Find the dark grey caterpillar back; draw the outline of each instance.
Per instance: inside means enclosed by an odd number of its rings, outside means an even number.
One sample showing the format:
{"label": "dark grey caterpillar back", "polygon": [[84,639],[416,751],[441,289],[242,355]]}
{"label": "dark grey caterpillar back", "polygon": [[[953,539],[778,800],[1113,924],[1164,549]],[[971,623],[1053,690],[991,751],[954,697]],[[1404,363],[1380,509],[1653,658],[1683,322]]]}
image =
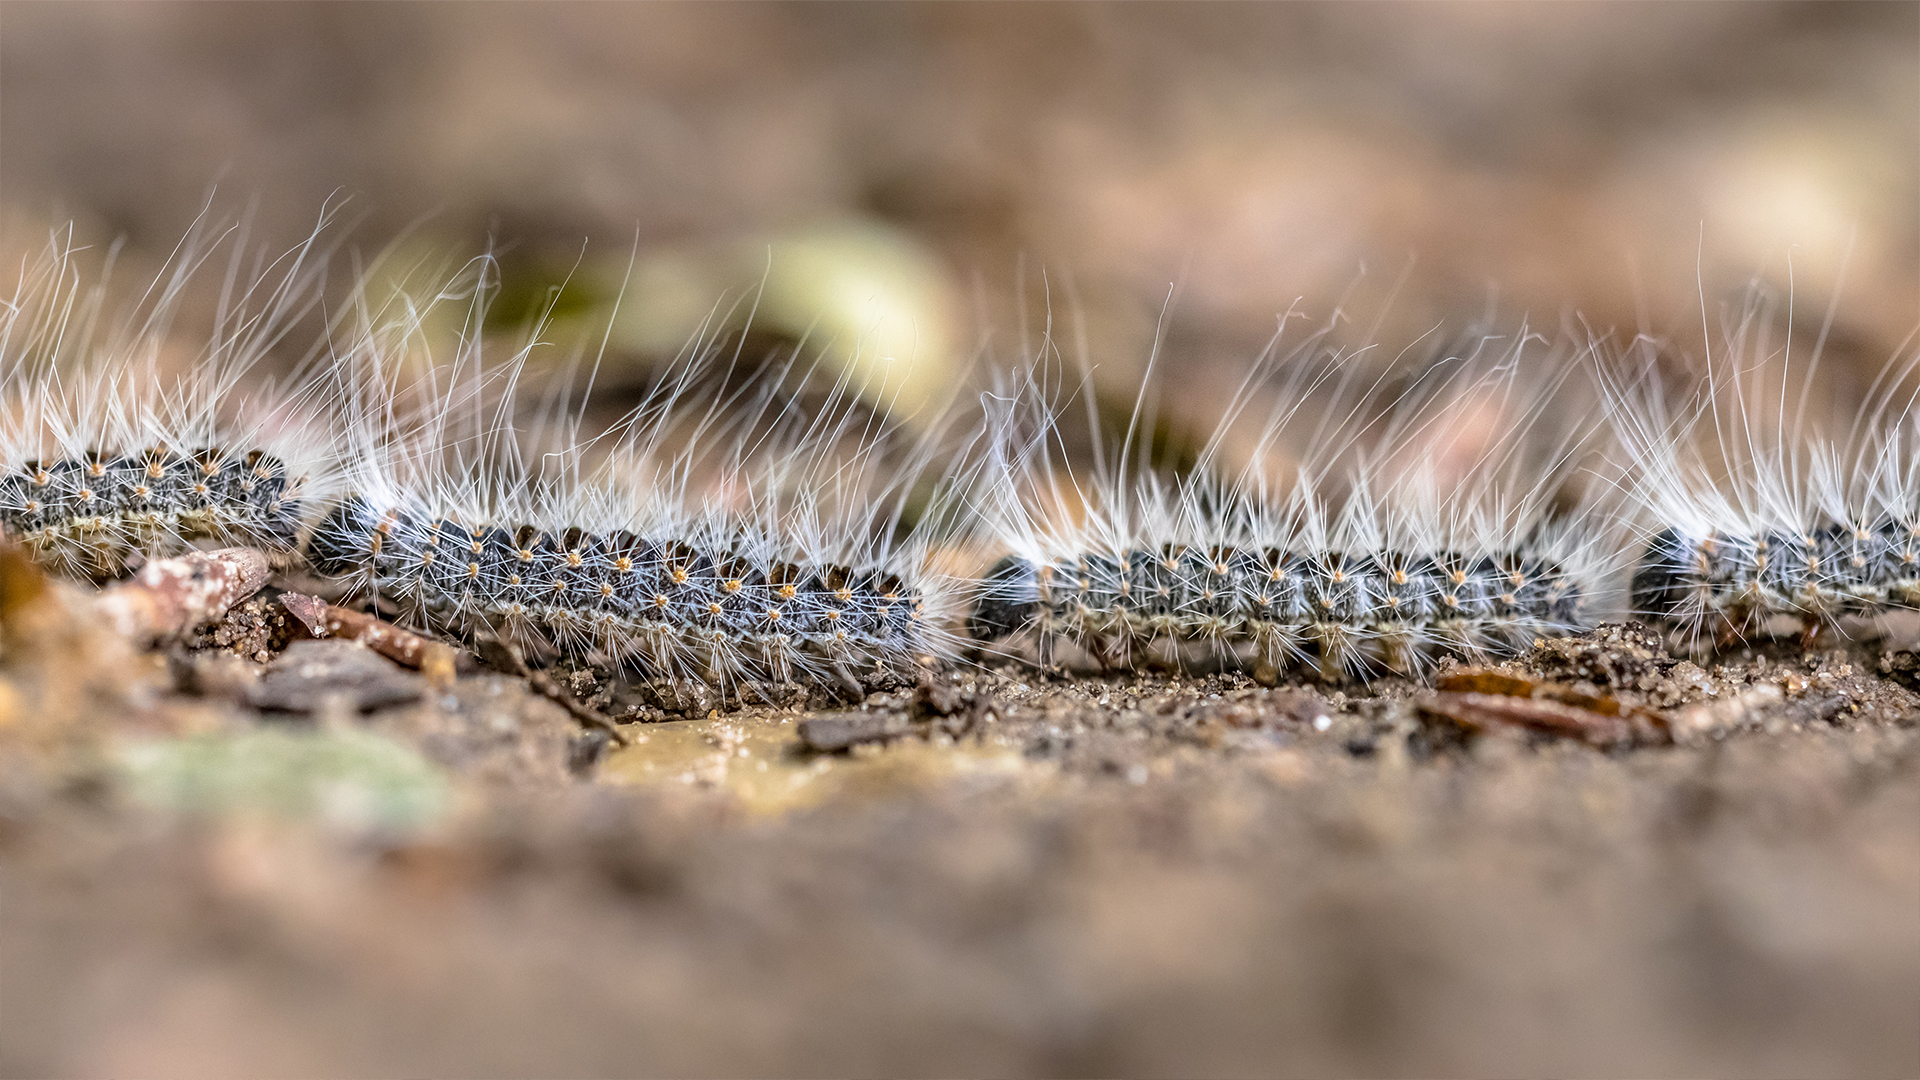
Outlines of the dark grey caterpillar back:
{"label": "dark grey caterpillar back", "polygon": [[91,453],[82,457],[48,462],[30,461],[0,476],[0,528],[45,565],[71,576],[111,578],[125,571],[132,557],[171,554],[196,541],[248,545],[286,554],[297,546],[302,520],[301,478],[292,476],[283,460],[262,451],[207,448],[188,453],[154,447],[137,453],[114,455]]}
{"label": "dark grey caterpillar back", "polygon": [[1178,661],[1204,659],[1249,670],[1265,682],[1308,668],[1329,680],[1384,671],[1415,673],[1441,655],[1474,656],[1507,654],[1526,647],[1538,637],[1569,633],[1581,627],[1582,584],[1555,562],[1514,552],[1478,557],[1386,551],[1369,554],[1171,545],[1157,551],[1137,550],[1035,561],[1013,557],[1000,561],[984,580],[970,620],[970,633],[985,642],[1031,634],[1045,663],[1062,637],[1081,647],[1102,667],[1135,667],[1154,649],[1171,650]]}
{"label": "dark grey caterpillar back", "polygon": [[1670,528],[1653,536],[1632,577],[1632,601],[1638,615],[1698,636],[1722,639],[1760,632],[1767,622],[1780,616],[1798,621],[1804,633],[1812,635],[1846,617],[1871,617],[1889,610],[1920,608],[1920,514],[1882,514],[1854,523],[1829,522],[1808,530],[1773,530],[1750,534],[1711,532],[1693,537]]}
{"label": "dark grey caterpillar back", "polygon": [[846,687],[875,685],[910,669],[923,656],[934,652],[920,590],[883,568],[830,565],[769,557],[747,542],[730,548],[621,531],[543,530],[528,526],[467,526],[448,518],[402,510],[381,511],[357,496],[335,507],[315,531],[307,549],[317,572],[351,580],[359,590],[397,608],[414,623],[457,635],[484,631],[524,643],[539,643],[571,657],[601,656],[652,677],[701,679],[724,689],[745,680]]}

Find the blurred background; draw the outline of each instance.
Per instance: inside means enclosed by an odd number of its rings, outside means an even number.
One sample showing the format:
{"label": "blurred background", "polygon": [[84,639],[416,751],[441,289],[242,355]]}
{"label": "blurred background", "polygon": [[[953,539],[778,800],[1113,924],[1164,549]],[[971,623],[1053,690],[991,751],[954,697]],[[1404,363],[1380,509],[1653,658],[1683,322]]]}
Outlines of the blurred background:
{"label": "blurred background", "polygon": [[7,3],[0,11],[0,228],[13,255],[70,218],[87,239],[126,238],[135,265],[165,256],[216,184],[225,205],[257,200],[257,240],[292,245],[331,196],[346,196],[356,250],[502,255],[505,282],[495,321],[519,324],[556,281],[569,281],[555,334],[599,329],[634,268],[613,338],[609,387],[672,356],[711,312],[766,282],[754,326],[773,341],[807,339],[863,362],[905,357],[888,392],[913,405],[938,398],[966,359],[1029,354],[1048,314],[1075,321],[1108,389],[1128,397],[1166,310],[1164,364],[1205,404],[1225,393],[1289,306],[1323,319],[1339,304],[1357,315],[1354,336],[1397,345],[1490,310],[1554,329],[1575,310],[1598,329],[1647,329],[1692,339],[1757,280],[1794,295],[1797,316],[1816,325],[1839,294],[1832,344],[1841,380],[1868,381],[1920,321],[1920,13],[1914,4],[1408,4],[1016,5]]}
{"label": "blurred background", "polygon": [[[1917,957],[1914,738],[1903,690],[1849,698],[1825,667],[1767,717],[1794,735],[1612,757],[1511,743],[1417,767],[1367,719],[1310,728],[1312,697],[1270,744],[1241,704],[1072,687],[993,689],[1010,741],[980,759],[934,744],[855,759],[775,816],[702,779],[791,756],[791,729],[762,718],[652,725],[663,778],[629,788],[570,780],[571,719],[430,704],[368,723],[435,756],[470,794],[440,832],[391,848],[240,818],[166,832],[102,795],[99,779],[27,788],[17,754],[0,757],[0,1073],[28,1075],[948,1074],[953,1075],[1913,1075]],[[1204,432],[1285,311],[1352,318],[1340,335],[1390,358],[1434,329],[1481,320],[1666,334],[1688,350],[1759,287],[1792,295],[1796,347],[1827,329],[1830,375],[1817,388],[1847,408],[1920,326],[1920,5],[1823,3],[1020,4],[0,3],[0,286],[67,221],[97,255],[124,239],[116,282],[137,296],[217,189],[215,217],[252,212],[251,246],[290,249],[342,197],[340,268],[448,266],[492,250],[502,270],[491,326],[508,338],[551,302],[556,355],[610,343],[598,386],[611,413],[714,319],[771,350],[803,341],[856,365],[908,407],[937,403],[980,361],[1028,359],[1047,327],[1093,363],[1107,399],[1128,404],[1158,336],[1163,408]],[[1873,728],[1842,730],[1847,702],[1866,700]],[[216,706],[174,694],[212,725]]]}

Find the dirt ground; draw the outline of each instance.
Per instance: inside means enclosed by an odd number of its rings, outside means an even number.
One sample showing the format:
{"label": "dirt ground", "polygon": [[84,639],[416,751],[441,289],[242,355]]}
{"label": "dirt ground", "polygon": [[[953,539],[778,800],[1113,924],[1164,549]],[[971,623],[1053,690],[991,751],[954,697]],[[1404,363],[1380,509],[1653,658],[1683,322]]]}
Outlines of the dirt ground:
{"label": "dirt ground", "polygon": [[[1862,647],[1804,655],[1787,644],[1697,668],[1631,626],[1546,645],[1510,667],[1503,713],[1487,676],[1451,697],[1391,680],[1366,690],[1257,686],[1239,675],[1070,677],[1011,666],[949,673],[847,709],[800,701],[620,726],[628,746],[610,744],[511,676],[479,673],[438,688],[346,642],[303,642],[255,672],[272,643],[241,628],[200,652],[147,663],[153,693],[84,754],[10,755],[0,783],[0,1072],[9,1075],[1522,1075],[1892,1076],[1920,1074],[1920,701],[1908,687],[1915,657]],[[1637,717],[1617,739],[1567,727],[1559,695],[1587,717]],[[268,780],[233,777],[240,760],[288,762]],[[582,672],[572,686],[615,711],[620,697]]]}

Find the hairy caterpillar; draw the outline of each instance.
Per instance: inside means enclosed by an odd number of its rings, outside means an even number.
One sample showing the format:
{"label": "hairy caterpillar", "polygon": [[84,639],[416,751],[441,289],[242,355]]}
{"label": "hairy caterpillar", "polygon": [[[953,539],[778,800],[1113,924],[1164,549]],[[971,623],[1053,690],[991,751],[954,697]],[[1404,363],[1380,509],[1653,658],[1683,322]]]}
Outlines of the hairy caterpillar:
{"label": "hairy caterpillar", "polygon": [[[312,564],[415,625],[455,635],[489,634],[541,651],[625,666],[657,680],[697,680],[725,692],[749,683],[798,684],[861,692],[956,651],[950,614],[957,588],[930,566],[930,530],[941,512],[939,498],[921,512],[921,527],[896,536],[896,523],[941,444],[937,438],[908,438],[897,422],[861,406],[842,375],[809,407],[800,392],[820,379],[792,358],[747,366],[721,337],[702,335],[635,409],[608,433],[584,439],[567,391],[557,391],[524,427],[519,383],[540,329],[509,360],[489,366],[481,329],[496,266],[484,257],[425,305],[379,304],[361,294],[358,331],[347,354],[354,372],[345,497],[325,515],[308,545]],[[437,364],[429,325],[436,310],[461,307],[466,325]],[[399,385],[410,366],[420,373],[410,408]]]}
{"label": "hairy caterpillar", "polygon": [[[1138,404],[1121,449],[1083,478],[1056,464],[1058,413],[1035,388],[1000,411],[1001,482],[989,498],[994,536],[1007,553],[988,574],[971,614],[970,631],[986,641],[1032,640],[1044,663],[1064,641],[1103,667],[1135,667],[1148,662],[1237,666],[1268,682],[1307,670],[1329,680],[1388,672],[1418,676],[1442,656],[1508,655],[1540,637],[1577,631],[1612,606],[1620,548],[1602,485],[1562,506],[1587,430],[1582,424],[1549,445],[1537,436],[1542,410],[1570,367],[1569,351],[1528,333],[1472,337],[1413,374],[1362,384],[1366,358],[1329,350],[1330,324],[1284,351],[1285,317],[1265,356],[1232,398],[1192,471],[1171,476],[1143,466],[1142,407]],[[1245,465],[1231,469],[1223,459],[1231,446],[1244,447]],[[1251,405],[1263,398],[1273,403],[1264,417],[1251,416]]]}
{"label": "hairy caterpillar", "polygon": [[1832,435],[1813,401],[1833,309],[1806,357],[1795,355],[1789,311],[1781,334],[1779,304],[1756,286],[1726,320],[1717,352],[1710,341],[1704,370],[1678,395],[1661,378],[1662,345],[1642,335],[1622,348],[1605,348],[1621,375],[1602,369],[1614,441],[1633,470],[1630,488],[1642,551],[1631,583],[1634,612],[1671,630],[1690,650],[1701,651],[1767,632],[1770,622],[1797,626],[1806,642],[1894,610],[1920,608],[1920,469],[1910,377],[1920,362],[1920,352],[1901,357],[1912,337],[1882,366],[1860,409]]}
{"label": "hairy caterpillar", "polygon": [[[317,245],[332,213],[324,211],[316,229],[295,249],[271,261],[249,250],[245,227],[196,222],[138,304],[118,314],[108,311],[108,274],[86,287],[71,231],[55,234],[41,256],[24,264],[12,295],[0,306],[0,529],[50,568],[65,575],[99,579],[119,576],[141,559],[178,552],[195,542],[250,545],[290,557],[312,505],[324,496],[335,463],[328,435],[310,416],[321,383],[298,375],[241,389],[257,365],[318,308],[325,261]],[[189,302],[189,283],[226,249],[222,283],[203,344],[183,353],[176,325]]]}
{"label": "hairy caterpillar", "polygon": [[[0,316],[0,529],[60,572],[101,579],[195,543],[246,544],[295,558],[415,625],[458,636],[495,635],[530,648],[728,689],[750,683],[793,683],[858,691],[959,653],[960,634],[1052,660],[1063,645],[1102,667],[1217,665],[1250,669],[1258,678],[1420,676],[1442,657],[1498,657],[1622,610],[1620,574],[1637,548],[1630,606],[1700,648],[1792,620],[1808,635],[1920,603],[1920,476],[1912,402],[1900,396],[1920,353],[1887,364],[1869,405],[1839,439],[1814,431],[1792,390],[1792,344],[1773,345],[1771,307],[1756,293],[1729,324],[1720,356],[1689,398],[1666,392],[1647,338],[1619,350],[1589,334],[1584,351],[1639,367],[1623,380],[1598,365],[1619,470],[1632,469],[1629,520],[1610,477],[1582,484],[1589,424],[1544,437],[1580,349],[1528,333],[1470,335],[1424,364],[1381,364],[1330,347],[1333,323],[1284,348],[1292,312],[1186,470],[1152,459],[1151,379],[1117,448],[1080,475],[1067,466],[1060,395],[1041,364],[1019,392],[993,399],[979,454],[932,484],[933,461],[958,459],[945,436],[912,431],[792,354],[748,365],[722,335],[702,336],[614,430],[585,439],[564,385],[532,408],[520,390],[539,329],[504,363],[488,364],[481,327],[496,270],[488,258],[424,302],[376,303],[363,277],[349,306],[353,329],[329,326],[307,358],[337,351],[341,370],[239,390],[319,307],[323,276],[319,229],[279,260],[249,256],[244,229],[195,227],[138,306],[109,319],[104,284],[85,289],[70,238],[27,266]],[[937,547],[971,508],[1002,558],[965,584],[932,569]],[[193,277],[226,250],[225,275],[205,345],[181,354],[173,331]],[[433,327],[451,310],[461,316],[450,357],[435,358]],[[1748,373],[1775,360],[1784,365],[1777,389]],[[1811,386],[1821,344],[1799,376]]]}

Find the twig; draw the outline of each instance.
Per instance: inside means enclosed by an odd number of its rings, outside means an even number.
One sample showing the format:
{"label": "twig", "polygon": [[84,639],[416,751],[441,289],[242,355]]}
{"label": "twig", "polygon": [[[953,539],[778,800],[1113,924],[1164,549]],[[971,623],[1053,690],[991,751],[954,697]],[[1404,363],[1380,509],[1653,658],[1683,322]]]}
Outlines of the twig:
{"label": "twig", "polygon": [[268,579],[271,570],[265,554],[249,548],[227,548],[150,562],[131,579],[107,589],[96,602],[96,611],[112,629],[132,639],[156,642],[174,639],[203,624],[219,619],[228,609],[258,592]]}
{"label": "twig", "polygon": [[532,690],[559,705],[577,720],[591,727],[607,732],[616,743],[624,747],[631,742],[612,719],[582,703],[545,673],[529,666],[519,648],[509,642],[491,638],[484,638],[478,642],[487,663],[507,673],[524,679]]}
{"label": "twig", "polygon": [[331,605],[315,596],[290,592],[281,594],[280,601],[316,638],[336,637],[357,642],[403,666],[421,671],[432,685],[442,689],[452,684],[464,654],[453,647],[391,624],[372,615]]}

